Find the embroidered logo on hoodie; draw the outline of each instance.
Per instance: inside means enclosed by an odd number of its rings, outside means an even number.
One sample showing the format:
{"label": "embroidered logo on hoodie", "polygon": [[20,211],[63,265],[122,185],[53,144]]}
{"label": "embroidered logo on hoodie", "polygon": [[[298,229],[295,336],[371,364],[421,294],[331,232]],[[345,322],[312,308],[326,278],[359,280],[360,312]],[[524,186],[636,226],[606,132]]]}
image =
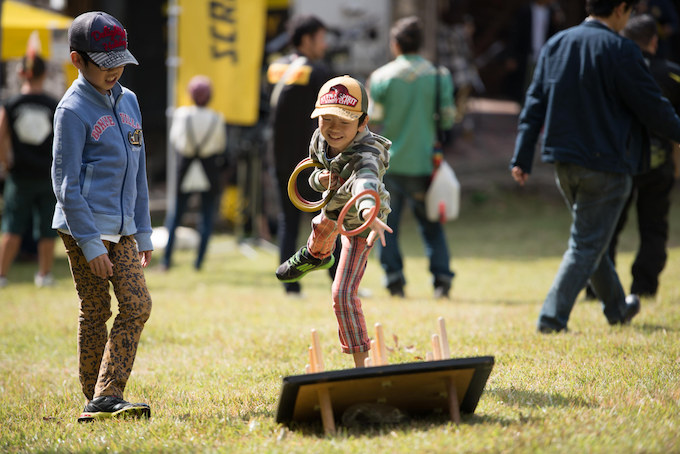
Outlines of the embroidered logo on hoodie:
{"label": "embroidered logo on hoodie", "polygon": [[99,118],[95,124],[92,129],[91,137],[96,141],[98,141],[102,134],[110,127],[115,126],[114,120],[111,115],[106,115]]}

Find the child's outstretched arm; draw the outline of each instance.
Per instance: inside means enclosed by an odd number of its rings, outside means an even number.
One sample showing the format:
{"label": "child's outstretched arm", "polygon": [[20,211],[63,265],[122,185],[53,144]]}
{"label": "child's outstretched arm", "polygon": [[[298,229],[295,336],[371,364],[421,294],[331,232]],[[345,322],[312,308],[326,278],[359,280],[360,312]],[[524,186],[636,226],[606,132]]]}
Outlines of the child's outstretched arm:
{"label": "child's outstretched arm", "polygon": [[[372,246],[376,238],[380,238],[381,243],[384,247],[386,245],[385,238],[385,231],[392,233],[393,231],[387,224],[380,220],[378,216],[376,216],[369,226],[371,232],[367,239],[367,245]],[[370,209],[365,209],[362,214],[364,218],[370,217],[372,210],[376,209],[374,207]]]}

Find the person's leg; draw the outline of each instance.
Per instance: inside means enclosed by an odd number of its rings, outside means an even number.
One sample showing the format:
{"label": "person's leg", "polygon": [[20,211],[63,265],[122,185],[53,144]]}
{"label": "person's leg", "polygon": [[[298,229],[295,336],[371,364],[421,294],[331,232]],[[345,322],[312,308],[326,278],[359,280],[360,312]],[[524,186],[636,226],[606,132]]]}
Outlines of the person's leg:
{"label": "person's leg", "polygon": [[140,336],[146,322],[150,315],[152,303],[147,287],[136,244],[132,236],[123,236],[119,243],[111,243],[109,247],[109,257],[114,266],[114,275],[110,278],[117,299],[119,312],[115,319],[102,357],[100,370],[94,396],[113,395],[122,398],[126,384],[131,372],[136,355]]}
{"label": "person's leg", "polygon": [[[296,253],[298,249],[297,241],[299,232],[300,216],[300,211],[293,205],[288,197],[287,188],[288,176],[282,175],[277,175],[277,182],[280,199],[281,212],[279,214],[279,220],[277,230],[277,234],[279,246],[280,263],[283,263]],[[300,282],[293,282],[289,283],[284,283],[284,288],[287,293],[296,294],[300,293],[301,287]]]}
{"label": "person's leg", "polygon": [[6,232],[1,235],[0,242],[0,277],[6,277],[12,264],[18,253],[21,243],[21,236],[16,234]]}
{"label": "person's leg", "polygon": [[399,228],[403,206],[406,198],[406,194],[403,190],[399,178],[391,175],[384,175],[384,182],[386,189],[390,194],[390,205],[391,211],[388,216],[387,224],[394,232],[385,235],[385,246],[379,245],[379,259],[385,274],[385,286],[388,288],[395,286],[403,287],[406,283],[403,271],[403,261],[398,241],[399,237]]}
{"label": "person's leg", "polygon": [[669,228],[668,215],[670,208],[670,193],[674,185],[673,166],[665,166],[638,177],[638,198],[636,206],[638,215],[638,224],[640,243],[638,251],[632,267],[633,281],[631,287],[631,293],[640,295],[653,296],[657,293],[659,276],[665,266],[667,258],[667,244]]}
{"label": "person's leg", "polygon": [[31,208],[28,203],[30,199],[27,198],[20,181],[18,181],[10,174],[5,181],[3,196],[5,203],[4,209],[2,215],[2,220],[1,229],[3,233],[0,239],[0,277],[5,278],[10,269],[12,264],[19,252],[21,246],[22,236],[28,227],[31,217]]}
{"label": "person's leg", "polygon": [[553,283],[545,299],[538,321],[539,329],[561,330],[566,328],[570,314],[578,294],[584,287],[589,277],[596,293],[603,302],[604,313],[610,323],[616,323],[621,319],[625,308],[625,294],[610,259],[601,260],[607,249],[617,221],[632,185],[632,178],[628,175],[598,172],[571,164],[556,163],[555,169],[558,186],[572,214],[572,222],[569,243]]}
{"label": "person's leg", "polygon": [[55,238],[43,238],[39,240],[37,247],[38,249],[38,272],[40,276],[48,276],[51,272],[54,260],[55,252]]}
{"label": "person's leg", "polygon": [[184,213],[186,209],[190,194],[178,192],[176,198],[174,210],[171,212],[166,220],[166,228],[168,232],[168,241],[166,245],[161,265],[167,269],[171,266],[172,255],[173,253],[176,229],[181,222]]}
{"label": "person's leg", "polygon": [[424,241],[426,256],[429,261],[429,270],[433,276],[432,285],[440,292],[444,292],[439,296],[448,296],[448,294],[454,274],[450,267],[450,259],[448,247],[443,228],[440,222],[432,222],[427,219],[424,197],[429,183],[429,177],[419,177],[413,178],[409,188],[411,195],[410,201],[417,221],[420,234]]}
{"label": "person's leg", "polygon": [[36,229],[35,236],[39,239],[37,247],[38,251],[38,274],[43,277],[50,275],[53,266],[55,254],[55,244],[57,235],[54,229],[52,229],[51,225],[56,199],[49,184],[40,191],[36,203],[37,205],[35,223]]}
{"label": "person's leg", "polygon": [[360,283],[366,268],[366,264],[371,248],[367,246],[365,238],[357,237],[348,237],[342,236],[342,248],[335,279],[332,286],[332,295],[333,307],[339,326],[338,332],[343,353],[351,353],[357,367],[363,367],[366,354],[370,349],[370,342],[360,300],[357,294]]}
{"label": "person's leg", "polygon": [[322,212],[312,219],[312,230],[307,242],[307,249],[312,256],[318,259],[324,259],[333,254],[336,246],[336,241],[339,234],[336,222],[327,218]]}
{"label": "person's leg", "polygon": [[95,388],[99,374],[102,356],[107,342],[108,335],[106,323],[112,314],[110,306],[109,281],[93,274],[85,257],[73,237],[60,232],[67,254],[76,290],[80,301],[77,339],[79,363],[79,376],[83,393],[88,400],[92,400],[95,396]]}
{"label": "person's leg", "polygon": [[219,199],[219,193],[214,191],[208,191],[201,193],[201,220],[199,228],[200,240],[197,256],[195,263],[195,269],[200,270],[205,255],[214,224],[214,219],[217,207],[217,202]]}
{"label": "person's leg", "polygon": [[[627,221],[629,210],[633,200],[636,199],[636,188],[634,182],[630,192],[630,193],[625,203],[618,220],[613,234],[606,252],[614,267],[616,264],[616,255],[618,243],[618,237],[625,227]],[[586,288],[586,299],[593,300],[599,299],[598,298],[589,279]]]}

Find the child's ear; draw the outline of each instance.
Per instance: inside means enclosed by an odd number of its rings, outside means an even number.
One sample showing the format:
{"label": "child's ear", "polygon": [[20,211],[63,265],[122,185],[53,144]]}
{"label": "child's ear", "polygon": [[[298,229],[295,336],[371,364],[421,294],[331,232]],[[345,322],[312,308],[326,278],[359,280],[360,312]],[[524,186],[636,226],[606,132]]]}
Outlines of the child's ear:
{"label": "child's ear", "polygon": [[74,51],[70,51],[70,58],[72,63],[77,69],[81,70],[84,66],[84,62],[81,56],[78,52]]}
{"label": "child's ear", "polygon": [[359,124],[358,130],[359,132],[363,132],[367,125],[368,125],[369,117],[370,116],[366,115],[362,123]]}

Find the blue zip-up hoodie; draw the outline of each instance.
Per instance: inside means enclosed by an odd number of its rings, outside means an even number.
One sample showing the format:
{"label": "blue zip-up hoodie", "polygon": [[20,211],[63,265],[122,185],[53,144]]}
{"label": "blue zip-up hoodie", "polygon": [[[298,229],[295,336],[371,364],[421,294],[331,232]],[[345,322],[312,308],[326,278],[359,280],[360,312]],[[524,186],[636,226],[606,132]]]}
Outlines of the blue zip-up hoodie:
{"label": "blue zip-up hoodie", "polygon": [[107,252],[101,238],[101,234],[134,235],[140,251],[154,250],[152,245],[144,144],[141,123],[141,115],[137,98],[134,93],[117,83],[112,90],[116,106],[112,108],[109,97],[100,93],[80,74],[67,91],[58,105],[54,120],[54,131],[52,177],[53,189],[57,199],[52,228],[70,231],[88,261]]}

